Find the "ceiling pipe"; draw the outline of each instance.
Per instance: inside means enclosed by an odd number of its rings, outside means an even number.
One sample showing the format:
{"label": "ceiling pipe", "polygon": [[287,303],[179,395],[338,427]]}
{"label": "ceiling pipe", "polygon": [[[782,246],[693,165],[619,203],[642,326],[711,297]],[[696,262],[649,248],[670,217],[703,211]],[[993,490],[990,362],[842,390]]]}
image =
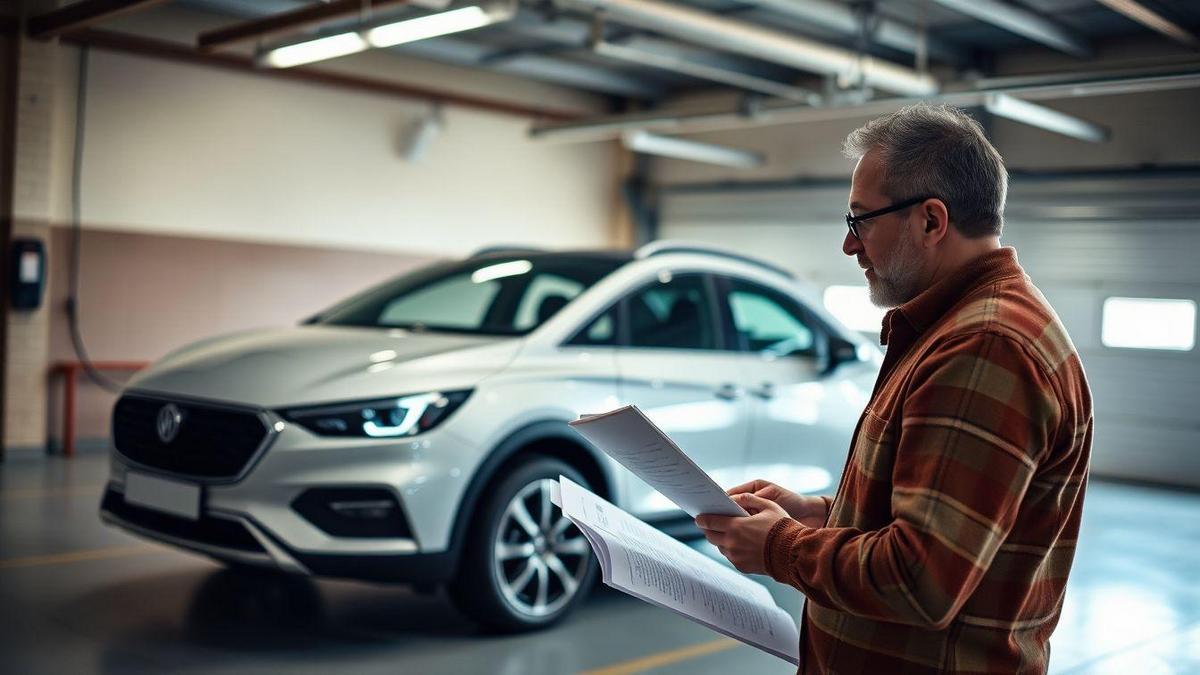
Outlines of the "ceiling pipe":
{"label": "ceiling pipe", "polygon": [[529,131],[531,137],[548,141],[581,142],[608,140],[618,137],[624,132],[637,129],[676,133],[696,133],[836,120],[866,118],[890,113],[904,106],[921,101],[964,107],[979,107],[984,105],[989,95],[1003,93],[1028,101],[1038,101],[1107,95],[1117,95],[1200,88],[1200,72],[1177,75],[1116,79],[1083,83],[1071,83],[989,90],[947,93],[923,99],[915,98],[879,99],[856,104],[812,107],[792,104],[761,107],[752,114],[725,110],[698,113],[674,114],[666,111],[601,117],[582,121],[557,124],[535,124]]}
{"label": "ceiling pipe", "polygon": [[1007,4],[994,0],[933,0],[944,7],[1016,34],[1062,52],[1084,59],[1092,54],[1092,49],[1085,39],[1039,15],[1011,4]]}
{"label": "ceiling pipe", "polygon": [[694,43],[725,51],[737,53],[807,71],[838,77],[843,85],[852,86],[861,79],[865,85],[911,96],[925,96],[937,93],[938,83],[930,75],[873,57],[753,24],[720,17],[707,12],[654,0],[556,0],[562,5],[583,11],[603,11],[606,18],[612,21],[665,34]]}

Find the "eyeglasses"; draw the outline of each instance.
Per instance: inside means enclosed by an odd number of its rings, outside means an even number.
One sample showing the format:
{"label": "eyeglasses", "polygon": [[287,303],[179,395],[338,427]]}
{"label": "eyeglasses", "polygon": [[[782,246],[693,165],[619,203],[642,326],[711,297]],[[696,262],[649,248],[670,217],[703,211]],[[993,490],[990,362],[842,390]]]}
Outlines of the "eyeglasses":
{"label": "eyeglasses", "polygon": [[857,239],[861,239],[858,227],[860,223],[872,219],[907,208],[927,200],[935,197],[928,196],[922,196],[909,199],[896,203],[884,208],[856,216],[849,212],[845,213],[845,220],[851,234]]}

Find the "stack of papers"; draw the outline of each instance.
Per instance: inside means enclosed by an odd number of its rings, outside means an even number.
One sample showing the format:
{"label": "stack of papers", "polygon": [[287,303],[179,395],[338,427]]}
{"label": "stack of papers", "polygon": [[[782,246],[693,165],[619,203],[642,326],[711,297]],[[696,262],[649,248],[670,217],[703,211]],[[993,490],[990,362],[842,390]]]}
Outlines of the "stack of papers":
{"label": "stack of papers", "polygon": [[[558,490],[551,498],[585,535],[597,556],[605,584],[654,605],[667,608],[709,628],[798,665],[798,630],[791,616],[779,607],[765,587],[652,527],[561,475]],[[588,416],[570,424],[583,436],[694,517],[702,513],[748,516],[721,488],[635,406],[627,406],[605,414]]]}

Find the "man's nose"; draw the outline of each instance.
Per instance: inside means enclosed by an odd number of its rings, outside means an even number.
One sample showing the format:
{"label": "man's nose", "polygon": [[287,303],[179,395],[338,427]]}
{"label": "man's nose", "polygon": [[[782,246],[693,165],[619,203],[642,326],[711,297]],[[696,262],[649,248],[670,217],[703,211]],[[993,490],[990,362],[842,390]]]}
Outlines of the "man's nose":
{"label": "man's nose", "polygon": [[848,256],[856,256],[860,253],[865,251],[861,241],[847,230],[843,243],[842,249],[844,254]]}

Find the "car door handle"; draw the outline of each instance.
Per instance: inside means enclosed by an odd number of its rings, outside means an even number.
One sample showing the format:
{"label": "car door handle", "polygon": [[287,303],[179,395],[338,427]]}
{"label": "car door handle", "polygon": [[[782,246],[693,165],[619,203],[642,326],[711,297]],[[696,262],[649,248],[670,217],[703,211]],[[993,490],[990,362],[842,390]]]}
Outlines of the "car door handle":
{"label": "car door handle", "polygon": [[752,391],[751,393],[755,396],[764,399],[770,399],[775,397],[775,385],[771,382],[763,382],[758,389]]}
{"label": "car door handle", "polygon": [[742,393],[741,389],[733,383],[727,383],[721,385],[713,394],[718,398],[724,400],[734,400],[740,397]]}

